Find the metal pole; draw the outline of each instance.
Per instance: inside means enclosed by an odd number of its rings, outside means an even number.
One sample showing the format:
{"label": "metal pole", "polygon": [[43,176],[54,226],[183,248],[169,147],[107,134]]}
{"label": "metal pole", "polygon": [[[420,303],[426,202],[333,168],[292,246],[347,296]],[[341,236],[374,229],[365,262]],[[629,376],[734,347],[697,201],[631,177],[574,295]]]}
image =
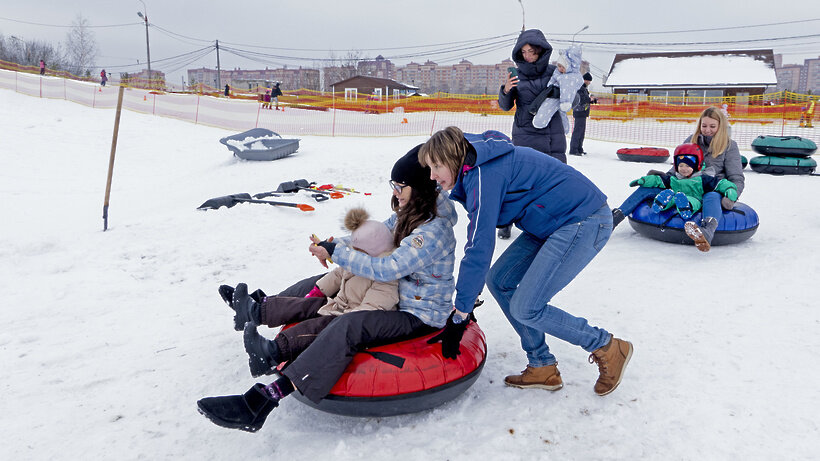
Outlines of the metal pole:
{"label": "metal pole", "polygon": [[219,51],[219,47],[218,40],[216,40],[216,46],[217,68],[217,91],[221,91],[221,73],[220,64]]}
{"label": "metal pole", "polygon": [[145,4],[142,0],[139,0],[143,5],[145,13],[144,15],[138,11],[138,15],[144,19],[146,34],[147,63],[148,69],[148,73],[149,89],[151,86],[152,73],[151,70],[150,49],[149,40],[148,23],[147,8]]}
{"label": "metal pole", "polygon": [[118,133],[124,90],[124,86],[120,85],[119,88],[114,129],[110,154],[109,164],[103,209],[104,231],[106,231],[108,226],[108,211],[113,171],[116,148],[117,145]]}

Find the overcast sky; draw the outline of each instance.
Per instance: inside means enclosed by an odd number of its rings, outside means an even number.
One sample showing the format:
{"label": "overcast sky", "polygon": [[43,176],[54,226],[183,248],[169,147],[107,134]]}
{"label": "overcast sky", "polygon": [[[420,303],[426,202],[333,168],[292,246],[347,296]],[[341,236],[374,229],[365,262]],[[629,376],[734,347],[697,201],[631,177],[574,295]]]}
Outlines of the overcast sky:
{"label": "overcast sky", "polygon": [[[168,81],[180,84],[187,68],[216,67],[216,52],[196,51],[220,41],[220,61],[222,69],[316,66],[320,59],[344,56],[352,49],[363,57],[385,56],[398,65],[429,60],[442,64],[453,64],[465,58],[476,64],[494,64],[507,57],[524,20],[526,27],[541,29],[556,49],[566,47],[573,34],[588,25],[575,39],[583,44],[584,58],[591,62],[596,86],[603,72],[608,72],[616,52],[683,51],[771,48],[784,55],[784,63],[803,63],[803,59],[820,57],[820,3],[815,0],[739,1],[694,0],[687,2],[644,0],[566,2],[535,0],[519,0],[421,0],[402,2],[375,0],[315,0],[282,2],[255,0],[228,2],[177,0],[116,0],[36,1],[0,0],[0,35],[43,40],[53,43],[64,42],[70,25],[79,14],[88,20],[100,48],[96,63],[110,72],[136,71],[146,66],[145,26],[136,13],[147,7],[152,68],[166,72]],[[748,41],[798,36],[812,36],[782,40]],[[753,27],[749,26],[790,22],[787,24]],[[736,43],[696,43],[714,42],[743,41]],[[668,43],[690,43],[682,46]]]}

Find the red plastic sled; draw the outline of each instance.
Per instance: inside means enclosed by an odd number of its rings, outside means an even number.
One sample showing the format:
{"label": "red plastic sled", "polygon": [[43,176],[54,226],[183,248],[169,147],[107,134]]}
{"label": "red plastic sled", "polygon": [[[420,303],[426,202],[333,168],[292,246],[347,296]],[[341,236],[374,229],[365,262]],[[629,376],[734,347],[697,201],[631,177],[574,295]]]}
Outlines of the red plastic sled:
{"label": "red plastic sled", "polygon": [[664,163],[670,156],[668,150],[663,148],[647,147],[642,147],[638,148],[622,148],[617,151],[617,155],[620,160],[633,162],[656,163]]}

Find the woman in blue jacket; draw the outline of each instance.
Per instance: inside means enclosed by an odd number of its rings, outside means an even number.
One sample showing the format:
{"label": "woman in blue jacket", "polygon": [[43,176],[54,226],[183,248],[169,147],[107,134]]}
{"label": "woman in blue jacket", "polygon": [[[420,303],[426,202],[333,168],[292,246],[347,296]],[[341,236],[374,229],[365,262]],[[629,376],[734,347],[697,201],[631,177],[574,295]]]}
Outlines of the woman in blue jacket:
{"label": "woman in blue jacket", "polygon": [[[455,357],[473,303],[485,283],[521,339],[521,344],[528,357],[528,365],[520,375],[506,376],[505,383],[513,387],[558,390],[563,386],[556,360],[545,341],[545,333],[579,346],[591,353],[590,361],[598,364],[600,374],[593,390],[599,395],[607,395],[618,386],[633,350],[631,343],[614,337],[604,329],[590,326],[586,319],[574,316],[550,304],[551,298],[572,281],[603,247],[612,233],[612,216],[604,194],[587,178],[571,167],[527,147],[514,146],[501,132],[489,131],[479,134],[466,134],[456,127],[449,127],[436,133],[423,145],[419,155],[420,163],[431,168],[432,178],[467,210],[469,218],[464,256],[460,263],[456,287],[455,310],[447,321],[442,347],[446,356]],[[495,242],[494,233],[496,226],[513,224],[523,231],[490,268]]]}
{"label": "woman in blue jacket", "polygon": [[[395,250],[386,257],[373,257],[352,248],[349,238],[329,239],[310,246],[310,252],[323,262],[332,257],[333,262],[357,275],[380,281],[399,280],[399,311],[367,311],[350,313],[334,318],[307,348],[283,369],[281,377],[268,385],[257,383],[243,395],[233,395],[205,398],[198,401],[199,411],[217,425],[253,432],[261,428],[267,416],[283,398],[296,390],[312,401],[319,402],[333,387],[358,350],[373,344],[381,344],[400,338],[428,333],[444,326],[452,310],[452,297],[454,290],[455,235],[453,229],[458,219],[453,205],[444,193],[439,193],[428,168],[419,165],[417,146],[396,162],[391,173],[392,203],[395,212],[385,223],[394,235]],[[235,305],[252,302],[244,292],[242,300],[233,297]]]}

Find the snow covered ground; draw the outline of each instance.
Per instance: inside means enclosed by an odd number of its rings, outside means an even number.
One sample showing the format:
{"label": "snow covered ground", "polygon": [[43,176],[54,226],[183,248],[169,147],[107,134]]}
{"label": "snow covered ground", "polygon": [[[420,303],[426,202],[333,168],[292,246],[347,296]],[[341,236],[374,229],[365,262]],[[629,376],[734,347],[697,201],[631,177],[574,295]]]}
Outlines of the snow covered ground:
{"label": "snow covered ground", "polygon": [[[308,235],[340,235],[340,220],[347,208],[362,203],[377,219],[389,215],[389,171],[395,159],[425,138],[359,138],[303,137],[298,154],[271,163],[235,160],[218,139],[234,132],[130,112],[122,114],[109,211],[109,231],[103,232],[102,209],[115,111],[38,98],[0,89],[0,121],[4,134],[0,155],[0,277],[2,281],[0,405],[0,459],[392,459],[397,461],[425,459],[807,459],[817,457],[819,396],[815,353],[820,349],[817,291],[820,178],[764,176],[747,170],[747,187],[741,199],[757,210],[762,226],[750,240],[703,254],[690,247],[645,239],[623,223],[598,258],[553,302],[635,343],[635,354],[619,389],[604,398],[592,393],[597,370],[582,349],[551,339],[566,386],[558,392],[506,388],[501,379],[527,365],[516,336],[489,295],[477,314],[488,341],[488,361],[476,384],[460,397],[430,412],[386,418],[356,419],[322,413],[289,398],[281,403],[258,434],[221,429],[197,413],[195,401],[204,396],[243,392],[252,385],[240,334],[232,330],[232,313],[217,296],[218,284],[242,282],[274,292],[322,268],[307,254]],[[301,201],[315,205],[315,213],[249,203],[209,212],[195,209],[206,199],[230,193],[271,191],[281,182],[300,178],[344,184],[373,194],[315,203],[306,194]],[[617,204],[629,194],[628,182],[644,173],[651,165],[618,161],[614,153],[622,144],[586,141],[587,157],[569,159]],[[456,232],[464,242],[464,214]],[[509,243],[499,242],[496,255]]]}

